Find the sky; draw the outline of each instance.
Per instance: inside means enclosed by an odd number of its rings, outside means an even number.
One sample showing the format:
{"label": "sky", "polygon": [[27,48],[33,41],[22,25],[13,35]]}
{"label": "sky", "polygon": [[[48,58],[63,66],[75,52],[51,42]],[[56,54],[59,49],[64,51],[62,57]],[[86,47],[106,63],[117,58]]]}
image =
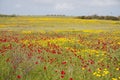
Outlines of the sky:
{"label": "sky", "polygon": [[120,16],[120,0],[0,0],[0,14],[8,14],[25,15],[45,15],[50,14],[48,15],[52,14],[65,15],[73,16],[90,15],[95,15],[93,14],[102,15],[107,15]]}

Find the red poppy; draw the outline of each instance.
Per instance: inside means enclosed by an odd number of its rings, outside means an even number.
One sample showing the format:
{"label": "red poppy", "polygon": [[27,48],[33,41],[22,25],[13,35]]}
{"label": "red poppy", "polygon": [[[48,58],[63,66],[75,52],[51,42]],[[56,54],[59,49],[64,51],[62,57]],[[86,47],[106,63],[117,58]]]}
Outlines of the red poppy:
{"label": "red poppy", "polygon": [[36,61],[35,64],[38,64],[38,61]]}
{"label": "red poppy", "polygon": [[47,69],[45,65],[44,68],[45,71]]}
{"label": "red poppy", "polygon": [[61,71],[61,74],[64,75],[65,75],[65,71]]}
{"label": "red poppy", "polygon": [[20,79],[22,77],[19,75],[17,75],[17,78]]}
{"label": "red poppy", "polygon": [[38,48],[38,52],[41,53],[43,51],[39,49]]}
{"label": "red poppy", "polygon": [[69,78],[69,80],[73,80],[73,78]]}
{"label": "red poppy", "polygon": [[51,53],[56,54],[56,51],[54,50],[51,51],[53,52]]}
{"label": "red poppy", "polygon": [[63,74],[61,77],[62,78],[64,78]]}
{"label": "red poppy", "polygon": [[68,62],[65,61],[63,62],[62,63],[62,64],[66,64]]}
{"label": "red poppy", "polygon": [[9,62],[10,60],[10,58],[7,58],[6,62]]}

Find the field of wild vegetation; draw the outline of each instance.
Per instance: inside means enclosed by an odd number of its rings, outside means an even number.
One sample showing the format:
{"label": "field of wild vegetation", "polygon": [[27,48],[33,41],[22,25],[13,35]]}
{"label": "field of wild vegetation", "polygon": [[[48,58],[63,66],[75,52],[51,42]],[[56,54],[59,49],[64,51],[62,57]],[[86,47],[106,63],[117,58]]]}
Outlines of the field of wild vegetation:
{"label": "field of wild vegetation", "polygon": [[0,17],[0,80],[120,80],[120,21],[102,20],[93,20],[77,19],[70,17],[24,17],[20,16],[22,17]]}

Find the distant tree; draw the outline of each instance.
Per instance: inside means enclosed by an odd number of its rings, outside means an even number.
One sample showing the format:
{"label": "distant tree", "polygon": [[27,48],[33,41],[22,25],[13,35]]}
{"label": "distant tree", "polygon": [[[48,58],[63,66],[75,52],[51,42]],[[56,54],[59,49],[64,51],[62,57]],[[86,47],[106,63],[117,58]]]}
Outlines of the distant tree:
{"label": "distant tree", "polygon": [[0,17],[16,17],[16,15],[15,14],[11,15],[0,14]]}
{"label": "distant tree", "polygon": [[112,16],[105,16],[105,19],[108,20],[119,20],[119,18]]}
{"label": "distant tree", "polygon": [[120,16],[118,16],[119,21],[120,20]]}
{"label": "distant tree", "polygon": [[96,15],[92,15],[91,18],[94,19],[99,19],[99,16],[95,14]]}
{"label": "distant tree", "polygon": [[75,18],[82,19],[94,19],[107,20],[120,20],[120,15],[119,17],[111,16],[103,16],[93,15],[91,16],[78,16]]}
{"label": "distant tree", "polygon": [[86,17],[85,16],[81,16],[81,19],[85,19]]}

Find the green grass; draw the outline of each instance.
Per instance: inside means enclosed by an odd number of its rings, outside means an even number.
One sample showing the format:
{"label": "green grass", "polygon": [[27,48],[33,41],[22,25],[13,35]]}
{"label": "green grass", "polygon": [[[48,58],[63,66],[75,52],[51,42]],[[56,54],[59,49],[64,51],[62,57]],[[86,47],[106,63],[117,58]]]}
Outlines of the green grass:
{"label": "green grass", "polygon": [[120,27],[120,22],[118,21],[96,20],[89,20],[75,19],[71,17],[58,17],[60,18],[52,17],[5,17],[1,17],[0,20],[0,80],[120,80],[120,31],[119,33]]}

